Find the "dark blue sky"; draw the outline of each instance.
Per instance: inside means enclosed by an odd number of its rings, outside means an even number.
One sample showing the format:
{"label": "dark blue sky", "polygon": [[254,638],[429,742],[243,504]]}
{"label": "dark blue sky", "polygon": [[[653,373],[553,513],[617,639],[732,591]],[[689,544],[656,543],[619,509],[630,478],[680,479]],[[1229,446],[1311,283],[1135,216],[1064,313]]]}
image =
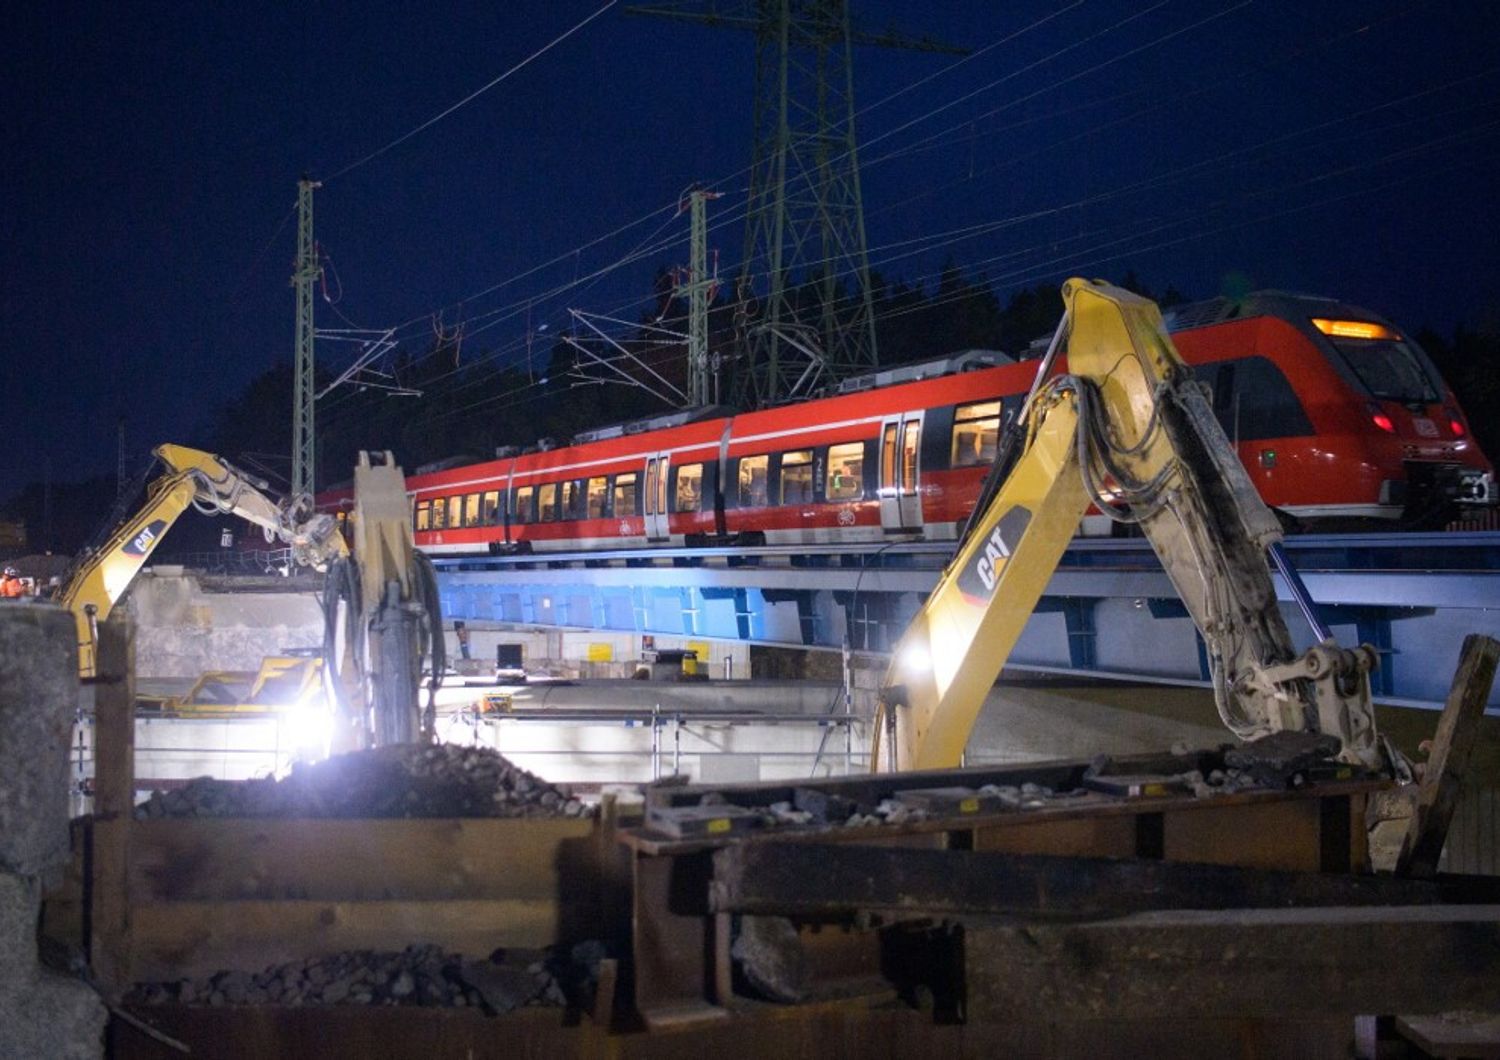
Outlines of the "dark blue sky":
{"label": "dark blue sky", "polygon": [[[1500,15],[1491,3],[1397,0],[1101,0],[1032,2],[855,0],[856,20],[874,29],[893,23],[979,50],[1054,13],[1045,23],[877,107],[875,102],[954,63],[953,57],[860,49],[855,56],[869,241],[884,273],[916,281],[952,260],[986,270],[999,287],[1134,270],[1148,283],[1202,297],[1241,283],[1330,293],[1386,313],[1409,328],[1499,321]],[[458,4],[24,5],[9,15],[0,70],[4,139],[0,204],[0,378],[7,392],[0,498],[39,475],[46,459],[59,481],[111,469],[119,416],[137,453],[162,440],[199,440],[214,408],[291,351],[295,180],[302,171],[325,178],[432,117],[596,10],[604,0]],[[704,180],[728,193],[713,207],[720,217],[738,217],[750,147],[752,40],[742,34],[630,17],[616,7],[493,90],[382,156],[328,181],[317,197],[317,230],[343,288],[338,310],[363,326],[412,323],[403,336],[431,335],[430,312],[471,319],[467,350],[515,346],[527,328],[511,307],[613,262],[645,240],[681,234],[681,246],[535,305],[532,322],[557,321],[567,305],[635,317],[656,265],[686,261],[686,225],[664,212],[574,255],[573,249],[672,204],[687,183]],[[740,258],[742,226],[730,222],[712,237],[727,268]],[[904,242],[1019,217],[959,241]],[[481,292],[558,256],[562,261],[482,296]],[[320,300],[320,326],[341,324]]]}

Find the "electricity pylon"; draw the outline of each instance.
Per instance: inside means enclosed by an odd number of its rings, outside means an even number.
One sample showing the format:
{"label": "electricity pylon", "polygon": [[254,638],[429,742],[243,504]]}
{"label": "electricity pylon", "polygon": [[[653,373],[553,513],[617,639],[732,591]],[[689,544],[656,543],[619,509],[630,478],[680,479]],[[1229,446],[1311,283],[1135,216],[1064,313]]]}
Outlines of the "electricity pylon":
{"label": "electricity pylon", "polygon": [[292,430],[292,462],[291,495],[294,499],[304,495],[311,497],[315,490],[315,438],[314,286],[320,275],[321,269],[313,236],[313,190],[321,185],[305,176],[298,181],[298,254],[291,282],[296,295],[296,318],[294,348],[294,400]]}
{"label": "electricity pylon", "polygon": [[851,50],[854,44],[963,54],[959,49],[893,32],[869,33],[851,29],[847,0],[702,0],[688,3],[635,6],[627,11],[750,31],[755,35],[754,143],[742,268],[736,287],[737,317],[743,337],[737,382],[740,398],[760,407],[804,393],[814,385],[864,371],[878,363],[857,147]]}

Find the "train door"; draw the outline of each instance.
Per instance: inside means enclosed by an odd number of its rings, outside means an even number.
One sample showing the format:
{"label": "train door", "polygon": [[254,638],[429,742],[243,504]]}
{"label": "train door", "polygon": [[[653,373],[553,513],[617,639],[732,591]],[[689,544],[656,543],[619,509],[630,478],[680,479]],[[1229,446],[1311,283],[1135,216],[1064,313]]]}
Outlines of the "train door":
{"label": "train door", "polygon": [[668,518],[667,492],[670,457],[666,452],[647,457],[644,481],[642,504],[646,534],[648,541],[664,541],[670,538]]}
{"label": "train door", "polygon": [[879,489],[882,528],[888,532],[919,532],[922,526],[919,459],[924,412],[914,411],[886,418],[883,422],[880,436]]}

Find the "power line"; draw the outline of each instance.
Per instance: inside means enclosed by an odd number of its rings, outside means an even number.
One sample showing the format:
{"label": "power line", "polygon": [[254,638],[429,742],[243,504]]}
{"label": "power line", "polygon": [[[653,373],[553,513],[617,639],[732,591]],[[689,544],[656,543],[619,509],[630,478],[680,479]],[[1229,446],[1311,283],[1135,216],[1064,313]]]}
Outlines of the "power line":
{"label": "power line", "polygon": [[608,0],[599,9],[551,41],[470,94],[421,124],[360,159],[344,167],[325,179],[324,183],[337,178],[375,159],[440,121],[493,88],[601,16],[616,4],[619,0]]}
{"label": "power line", "polygon": [[[523,301],[523,302],[514,304],[524,307],[533,307],[542,302],[548,299],[564,292],[571,288],[575,287],[579,283],[588,282],[590,288],[597,282],[599,278],[607,272],[628,262],[642,255],[637,255],[632,251],[613,265],[597,271],[573,283],[567,283],[559,284],[551,290]],[[1225,14],[1238,9],[1238,7],[1231,7],[1198,22],[1174,31],[1149,43],[1140,47],[1148,47],[1187,31],[1215,18],[1221,17]],[[470,320],[479,320],[489,316],[495,316],[499,319],[495,319],[484,325],[481,329],[491,327],[503,322],[507,317],[503,315],[508,312],[512,315],[518,315],[514,310],[514,306],[509,307],[503,307],[498,310],[492,310],[486,313],[475,316]],[[532,274],[549,265],[563,260],[574,255],[570,254],[560,255],[549,262],[527,271],[527,273],[521,274],[491,288],[487,289],[488,292],[499,288],[526,276]],[[621,229],[617,229],[613,232],[593,241],[585,246],[594,245],[627,228],[632,227],[643,222],[658,213],[662,212],[671,207],[664,207],[659,210],[640,218]],[[1139,52],[1142,48],[1137,48],[1113,59],[1108,60],[1104,63],[1099,64],[1082,73],[1087,73],[1095,71],[1103,67]],[[502,347],[502,348],[494,354],[490,355],[483,360],[489,360],[502,358],[507,353],[514,349],[514,346]],[[992,222],[986,222],[987,225],[998,227],[1010,224],[1018,223],[1018,219],[1003,219],[1003,220]],[[713,227],[718,228],[722,227],[727,224],[731,223],[736,219],[734,215],[726,217]],[[654,295],[639,299],[627,304],[627,306],[638,305],[651,299]],[[1111,197],[1121,195],[1132,189],[1117,189],[1109,194]],[[1100,201],[1099,196],[1092,196],[1079,201],[1085,203]],[[1074,80],[1083,74],[1076,74],[1071,76],[1064,81],[1060,81],[1049,87],[1056,87],[1056,84],[1061,84],[1068,80]],[[904,254],[885,259],[882,263],[886,263],[899,257],[903,257],[910,256],[910,254]],[[1042,215],[1048,213],[1055,212],[1059,209],[1070,208],[1066,205],[1049,211],[1042,211]],[[1216,161],[1216,159],[1211,159],[1206,162],[1198,163],[1197,166],[1209,165]],[[1111,124],[1115,124],[1118,122],[1111,122],[1099,127],[1092,131],[1098,131],[1099,128],[1107,127]],[[872,108],[887,100],[895,97],[889,96],[884,100],[880,101],[867,110]],[[945,243],[939,243],[926,249],[935,249]],[[940,107],[929,113],[930,114],[937,113],[944,109]],[[1241,151],[1233,152],[1229,154],[1241,153],[1245,150],[1252,150],[1250,149],[1241,149]],[[886,158],[892,157],[902,152],[893,152],[891,156],[886,156]],[[1343,34],[1333,39],[1339,39],[1349,34]],[[1128,120],[1136,115],[1126,116],[1124,120]],[[1146,186],[1150,182],[1143,182],[1142,186]],[[911,123],[907,123],[906,127],[910,127]],[[654,250],[646,252],[649,253],[654,252]],[[1244,7],[1242,3],[1239,7]],[[1120,24],[1116,22],[1116,27]],[[1329,43],[1325,40],[1324,44]],[[1265,145],[1256,145],[1258,147]],[[1051,145],[1054,147],[1059,145]],[[1043,148],[1046,150],[1051,148]],[[1189,168],[1197,168],[1196,166]],[[660,227],[657,231],[661,231]]]}

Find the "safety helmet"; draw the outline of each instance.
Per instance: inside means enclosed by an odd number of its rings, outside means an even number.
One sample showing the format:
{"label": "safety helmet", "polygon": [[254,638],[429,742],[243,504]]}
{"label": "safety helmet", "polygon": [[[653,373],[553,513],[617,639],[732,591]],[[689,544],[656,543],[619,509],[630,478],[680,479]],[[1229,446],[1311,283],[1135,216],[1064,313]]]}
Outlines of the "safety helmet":
{"label": "safety helmet", "polygon": [[18,577],[19,573],[17,569],[13,567],[6,567],[4,570],[4,577]]}

